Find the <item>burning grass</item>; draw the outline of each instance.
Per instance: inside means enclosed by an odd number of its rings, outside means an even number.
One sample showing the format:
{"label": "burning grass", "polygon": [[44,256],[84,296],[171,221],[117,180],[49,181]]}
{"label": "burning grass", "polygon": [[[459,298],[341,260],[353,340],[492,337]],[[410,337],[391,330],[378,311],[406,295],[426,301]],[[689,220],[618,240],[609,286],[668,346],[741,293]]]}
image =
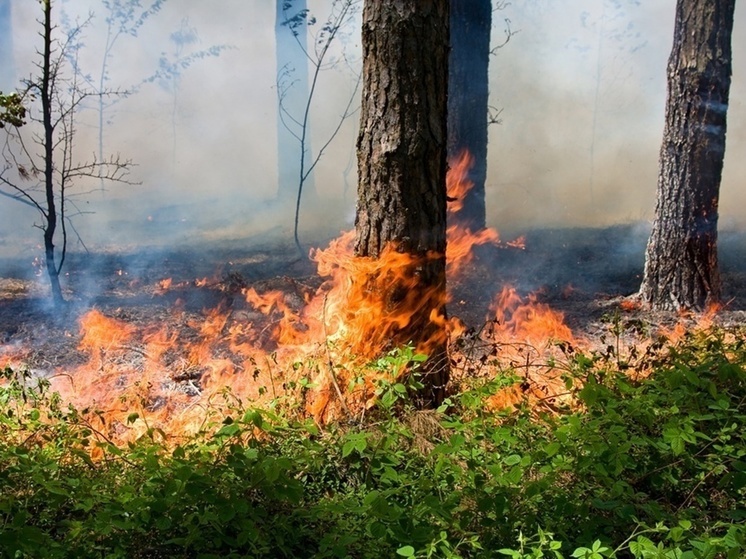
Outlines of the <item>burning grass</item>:
{"label": "burning grass", "polygon": [[[746,500],[746,353],[744,329],[725,331],[713,328],[666,343],[638,358],[637,365],[651,373],[635,380],[618,354],[574,352],[563,366],[566,389],[577,404],[546,412],[524,395],[511,413],[493,411],[488,401],[524,378],[514,373],[473,380],[471,386],[455,393],[440,411],[414,411],[395,368],[417,360],[412,352],[394,352],[378,363],[388,380],[378,383],[379,396],[363,421],[319,427],[275,406],[260,410],[228,392],[206,404],[203,424],[192,434],[170,433],[153,424],[127,445],[115,445],[101,428],[104,418],[64,404],[44,380],[5,369],[0,400],[0,556],[43,556],[52,558],[123,557],[364,557],[425,556],[492,557],[496,548],[519,558],[529,549],[582,557],[585,549],[605,549],[605,557],[685,556],[695,550],[707,557],[741,557],[746,550],[743,504]],[[133,410],[124,423],[151,421]],[[115,336],[107,350],[130,340]]]}
{"label": "burning grass", "polygon": [[[379,260],[352,257],[353,233],[349,232],[310,254],[317,275],[299,278],[279,277],[254,282],[235,271],[192,279],[155,277],[145,281],[115,266],[112,301],[77,316],[78,331],[71,327],[69,317],[59,317],[47,331],[30,322],[0,350],[0,366],[27,367],[37,376],[48,378],[57,392],[80,409],[94,410],[105,423],[99,427],[110,439],[122,443],[137,439],[154,426],[169,432],[195,433],[205,423],[205,409],[236,399],[265,407],[279,404],[301,417],[311,417],[319,425],[359,418],[374,406],[382,382],[401,383],[413,365],[407,361],[396,369],[401,378],[389,378],[378,364],[377,356],[400,350],[407,340],[398,339],[415,315],[443,306],[438,294],[421,294],[411,282],[417,279],[408,272],[417,264],[411,256],[387,249]],[[489,228],[477,233],[451,226],[448,233],[449,308],[462,310],[463,297],[487,290],[498,293],[461,318],[429,313],[437,335],[449,337],[452,393],[486,379],[517,375],[521,378],[491,397],[488,405],[494,409],[520,404],[527,395],[541,410],[570,406],[564,375],[578,349],[612,354],[632,372],[637,357],[648,353],[659,333],[673,340],[693,324],[697,317],[680,317],[666,328],[651,327],[637,307],[622,304],[611,307],[617,318],[597,321],[597,332],[573,332],[565,316],[547,303],[548,295],[539,291],[522,296],[522,290],[493,281],[492,268],[482,265],[479,250],[491,249],[491,257],[530,253],[521,240],[502,245],[498,232]],[[453,164],[449,179],[450,212],[455,213],[469,184],[464,178],[471,161],[466,153]],[[375,297],[393,283],[399,284],[403,295],[395,306]],[[571,305],[584,291],[564,285],[557,288],[564,306]],[[428,345],[438,338],[411,348],[414,354],[428,353]],[[266,262],[267,254],[247,259]],[[633,332],[635,321],[644,326]]]}
{"label": "burning grass", "polygon": [[[218,277],[140,279],[115,272],[112,284],[117,295],[91,309],[38,324],[18,311],[19,300],[8,301],[0,318],[13,322],[0,357],[0,556],[34,556],[42,548],[48,557],[426,557],[491,557],[500,548],[509,556],[525,557],[528,549],[581,556],[593,548],[609,557],[646,557],[662,551],[674,557],[695,548],[706,556],[740,556],[746,549],[744,530],[746,361],[743,327],[722,330],[711,325],[723,316],[653,316],[619,298],[595,297],[591,321],[583,286],[555,285],[543,292],[504,286],[480,257],[480,250],[528,257],[533,249],[499,246],[497,232],[465,233],[465,256],[450,255],[448,306],[464,311],[461,318],[430,315],[449,337],[451,381],[447,400],[439,410],[415,411],[410,397],[422,387],[419,375],[427,347],[393,342],[413,314],[442,302],[405,296],[401,307],[382,307],[370,296],[392,281],[406,281],[411,257],[390,250],[380,262],[351,257],[351,233],[312,254],[318,275],[255,280],[231,270]],[[490,290],[491,298],[474,305],[467,295]],[[587,327],[573,327],[581,314]]]}

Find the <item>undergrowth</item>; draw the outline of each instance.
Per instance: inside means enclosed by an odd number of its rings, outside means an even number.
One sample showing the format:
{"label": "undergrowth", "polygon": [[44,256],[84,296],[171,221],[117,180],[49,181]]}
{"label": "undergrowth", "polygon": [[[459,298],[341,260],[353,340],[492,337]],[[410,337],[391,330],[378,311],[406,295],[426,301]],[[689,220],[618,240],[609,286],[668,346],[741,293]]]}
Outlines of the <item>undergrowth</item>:
{"label": "undergrowth", "polygon": [[[224,558],[257,557],[370,558],[393,557],[624,558],[733,559],[746,556],[746,351],[743,332],[712,331],[690,335],[650,359],[647,378],[633,381],[609,355],[576,353],[567,364],[567,385],[578,405],[561,413],[543,413],[527,406],[504,413],[487,412],[485,400],[516,380],[507,375],[454,395],[438,411],[422,412],[413,410],[408,397],[418,380],[379,384],[378,409],[367,415],[365,425],[334,425],[320,429],[312,423],[236,404],[221,423],[177,443],[155,428],[135,442],[120,448],[98,434],[90,415],[66,406],[44,384],[21,371],[4,370],[0,390],[0,557],[99,558]],[[402,353],[393,353],[389,360],[399,367]],[[422,359],[410,352],[404,354],[416,364]]]}

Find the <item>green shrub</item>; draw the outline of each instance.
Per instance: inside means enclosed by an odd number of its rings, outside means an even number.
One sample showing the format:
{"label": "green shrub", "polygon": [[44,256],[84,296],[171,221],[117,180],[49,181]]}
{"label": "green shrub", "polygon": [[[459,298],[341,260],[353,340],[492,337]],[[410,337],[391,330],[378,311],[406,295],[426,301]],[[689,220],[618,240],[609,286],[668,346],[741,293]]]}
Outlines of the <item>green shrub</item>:
{"label": "green shrub", "polygon": [[[221,423],[177,444],[164,433],[152,428],[137,442],[118,448],[96,431],[96,412],[69,409],[26,373],[5,369],[0,387],[0,557],[153,557],[290,557],[341,558],[420,557],[599,558],[614,557],[700,559],[746,555],[746,410],[746,355],[742,333],[711,332],[692,336],[639,364],[653,371],[646,379],[634,381],[620,371],[619,360],[605,355],[576,354],[566,365],[569,388],[582,406],[576,411],[537,413],[538,408],[499,413],[485,411],[484,399],[515,379],[496,379],[454,396],[437,412],[414,411],[407,396],[419,386],[416,376],[378,386],[379,408],[361,425],[338,424],[323,429],[264,410],[235,407]],[[407,348],[383,358],[377,367],[416,367],[422,358]]]}

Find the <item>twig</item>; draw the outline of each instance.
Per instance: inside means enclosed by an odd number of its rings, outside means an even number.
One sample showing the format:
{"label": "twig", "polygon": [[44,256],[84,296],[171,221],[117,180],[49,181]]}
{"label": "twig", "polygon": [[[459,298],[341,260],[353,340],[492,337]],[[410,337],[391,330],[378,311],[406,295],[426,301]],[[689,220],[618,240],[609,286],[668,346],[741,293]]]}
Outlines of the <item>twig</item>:
{"label": "twig", "polygon": [[329,338],[326,321],[326,313],[327,293],[324,297],[322,309],[322,323],[324,331],[324,343],[327,356],[328,371],[329,371],[331,381],[337,394],[341,404],[348,416],[352,416],[351,412],[344,399],[334,371],[334,366],[329,345]]}

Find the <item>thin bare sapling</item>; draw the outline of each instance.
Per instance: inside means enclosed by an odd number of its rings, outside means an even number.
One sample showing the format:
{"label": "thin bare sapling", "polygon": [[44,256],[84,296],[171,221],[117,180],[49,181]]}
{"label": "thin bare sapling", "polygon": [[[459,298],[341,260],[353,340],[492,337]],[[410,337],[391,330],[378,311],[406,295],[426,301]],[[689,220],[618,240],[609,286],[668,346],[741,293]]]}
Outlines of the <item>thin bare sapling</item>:
{"label": "thin bare sapling", "polygon": [[[304,187],[309,180],[313,171],[347,119],[358,111],[357,94],[360,84],[360,71],[342,48],[342,54],[335,55],[332,48],[336,42],[340,42],[346,28],[351,27],[352,21],[359,12],[361,4],[361,0],[334,0],[330,13],[313,38],[313,48],[310,48],[299,39],[300,34],[298,30],[301,26],[314,25],[318,22],[306,9],[292,14],[293,0],[283,0],[283,10],[286,15],[285,25],[290,27],[311,68],[311,77],[307,98],[299,114],[294,114],[285,101],[291,89],[296,85],[293,79],[293,69],[287,66],[279,69],[277,81],[278,107],[282,124],[299,143],[299,171],[295,204],[293,233],[296,246],[301,256],[305,254],[299,238],[299,218]],[[341,65],[352,71],[355,77],[348,99],[334,127],[314,156],[310,152],[310,120],[321,73]]]}
{"label": "thin bare sapling", "polygon": [[23,127],[9,126],[3,127],[2,158],[0,173],[0,196],[36,210],[40,220],[33,224],[43,232],[45,264],[53,301],[58,306],[65,303],[59,277],[65,262],[70,236],[75,235],[82,243],[72,219],[88,212],[81,209],[80,200],[91,191],[84,190],[87,179],[98,179],[134,185],[128,178],[132,163],[116,154],[102,160],[94,154],[91,160],[79,160],[75,149],[77,133],[76,116],[86,99],[107,92],[91,92],[84,89],[70,63],[80,35],[90,19],[63,34],[53,22],[53,0],[42,0],[41,33],[41,47],[37,52],[39,60],[34,63],[35,71],[25,80],[19,93],[28,121]]}

